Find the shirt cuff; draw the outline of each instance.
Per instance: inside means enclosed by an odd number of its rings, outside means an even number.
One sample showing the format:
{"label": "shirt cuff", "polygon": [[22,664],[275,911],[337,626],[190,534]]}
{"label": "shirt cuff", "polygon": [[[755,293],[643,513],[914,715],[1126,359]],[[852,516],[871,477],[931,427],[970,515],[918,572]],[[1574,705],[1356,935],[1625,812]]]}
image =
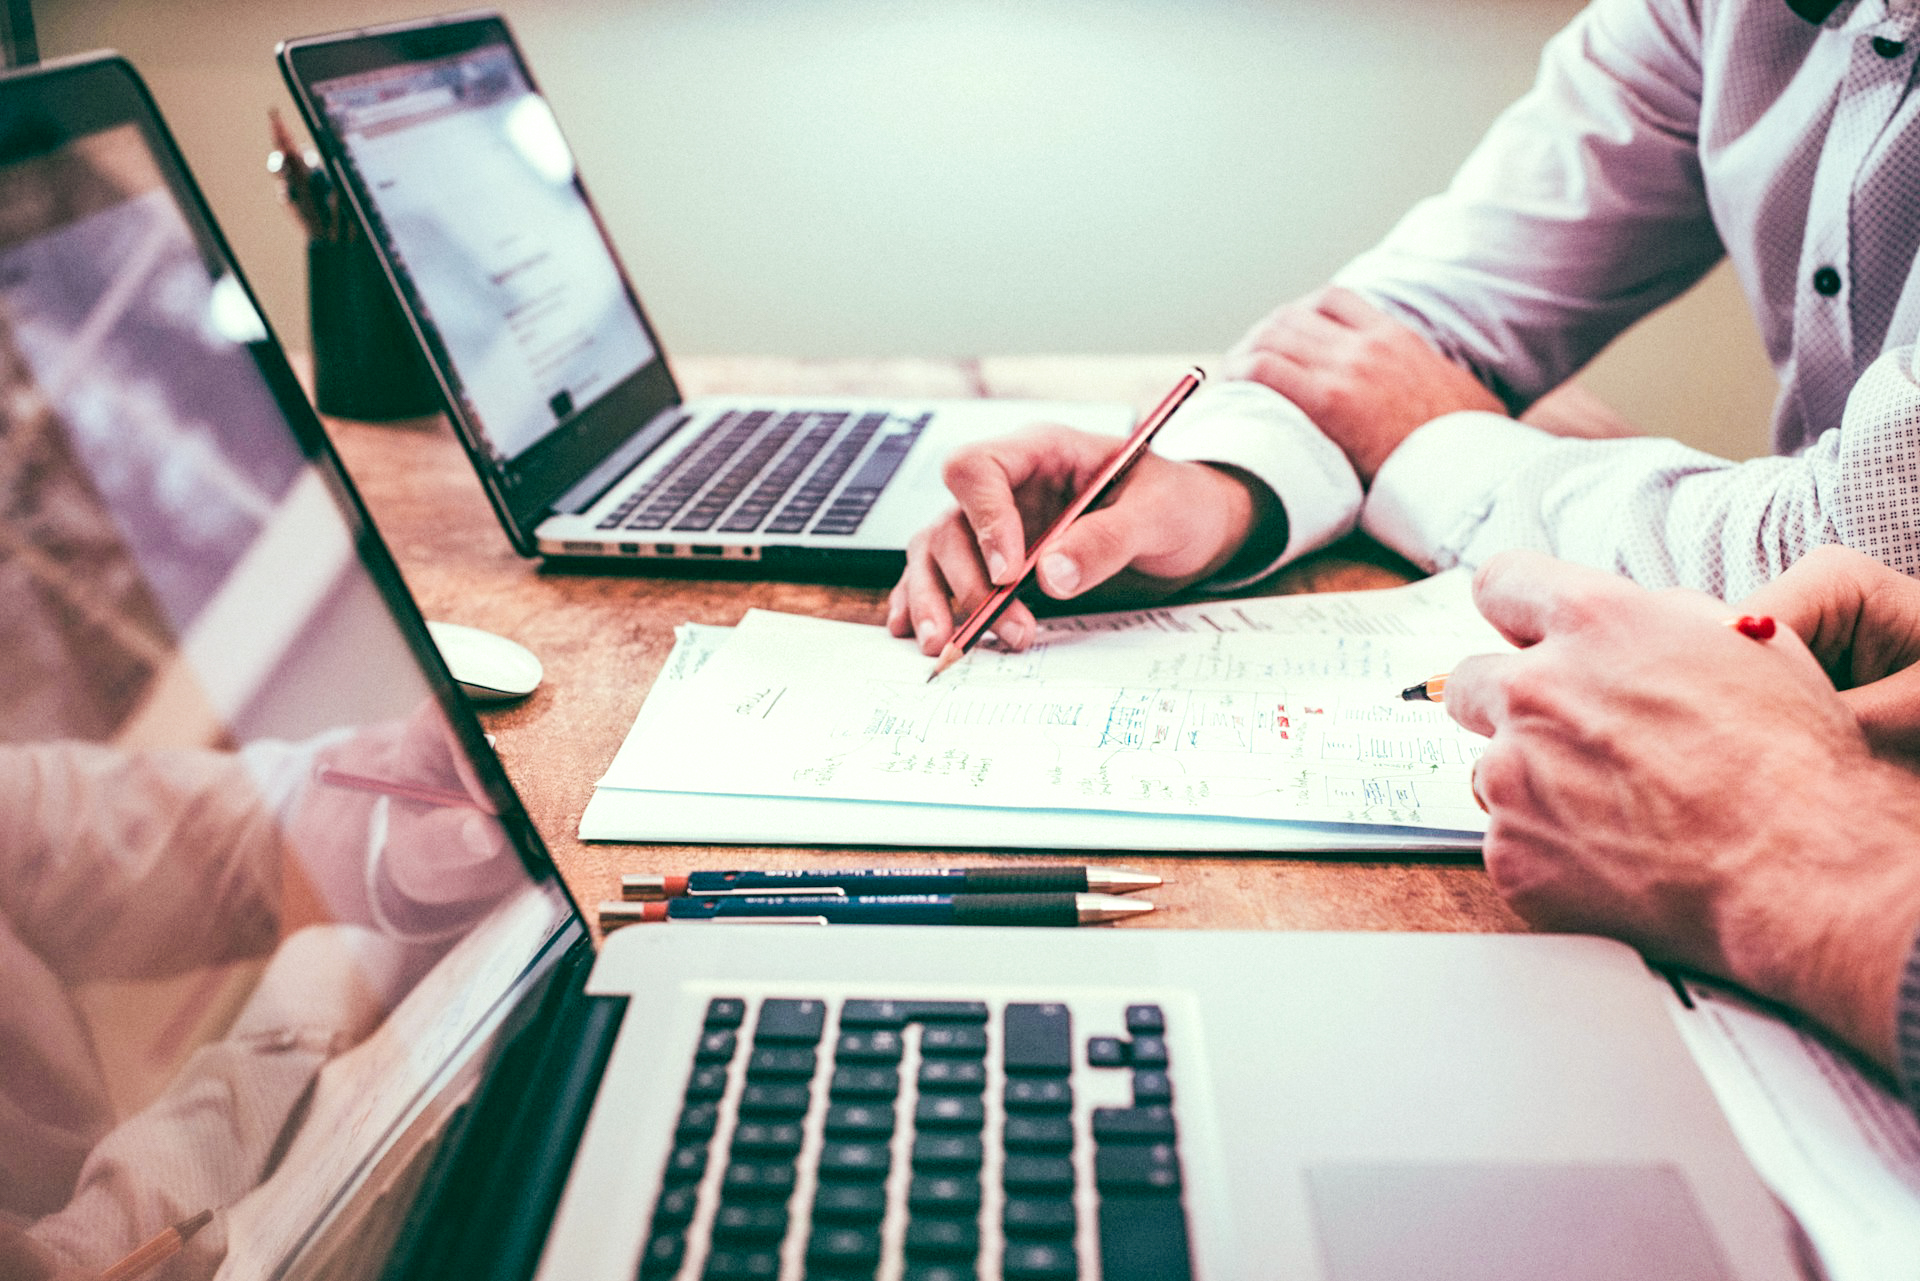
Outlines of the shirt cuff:
{"label": "shirt cuff", "polygon": [[1900,984],[1896,1009],[1895,1041],[1898,1082],[1910,1105],[1920,1112],[1920,937],[1910,949]]}
{"label": "shirt cuff", "polygon": [[1257,552],[1236,557],[1234,577],[1212,579],[1200,586],[1207,591],[1231,590],[1259,580],[1286,563],[1336,540],[1355,528],[1362,500],[1362,488],[1344,453],[1314,426],[1302,410],[1265,385],[1248,381],[1225,381],[1204,386],[1155,438],[1154,452],[1167,459],[1233,467],[1245,472],[1271,490],[1286,515],[1286,544],[1262,558]]}
{"label": "shirt cuff", "polygon": [[1485,411],[1462,411],[1441,416],[1415,430],[1388,456],[1376,475],[1360,515],[1359,527],[1370,536],[1430,572],[1458,565],[1460,551],[1490,510],[1499,478],[1512,473],[1556,442],[1556,437],[1508,417]]}

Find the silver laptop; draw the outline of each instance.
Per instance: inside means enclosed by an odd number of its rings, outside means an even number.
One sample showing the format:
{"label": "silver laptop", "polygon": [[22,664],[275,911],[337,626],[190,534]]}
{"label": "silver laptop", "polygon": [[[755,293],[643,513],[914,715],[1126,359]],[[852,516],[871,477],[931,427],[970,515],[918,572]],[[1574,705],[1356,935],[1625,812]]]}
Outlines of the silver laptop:
{"label": "silver laptop", "polygon": [[899,572],[908,538],[952,502],[940,481],[940,465],[957,447],[1047,420],[1118,435],[1129,425],[1125,406],[1017,401],[882,401],[850,398],[682,400],[659,344],[592,205],[558,124],[502,18],[481,14],[289,41],[278,52],[287,83],[382,259],[445,394],[454,421],[509,536],[524,555],[754,563],[771,574],[881,577]]}
{"label": "silver laptop", "polygon": [[1794,1277],[1788,1226],[1750,1169],[1672,1025],[1667,986],[1623,947],[1588,938],[657,925],[616,932],[595,955],[582,922],[267,330],[141,84],[126,63],[106,56],[0,78],[0,637],[8,658],[0,717],[0,1275],[263,1278],[992,1278],[1638,1278]]}

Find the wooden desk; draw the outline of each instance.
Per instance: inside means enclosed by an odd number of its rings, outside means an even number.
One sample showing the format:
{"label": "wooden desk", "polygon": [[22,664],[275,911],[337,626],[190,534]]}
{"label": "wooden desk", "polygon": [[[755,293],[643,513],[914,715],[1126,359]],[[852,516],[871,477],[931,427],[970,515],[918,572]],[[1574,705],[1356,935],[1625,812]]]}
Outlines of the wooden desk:
{"label": "wooden desk", "polygon": [[[621,872],[818,865],[1015,861],[1019,856],[943,851],[823,852],[805,849],[584,844],[574,835],[594,784],[614,755],[673,644],[673,627],[686,620],[729,626],[754,607],[878,624],[884,618],[885,591],[804,584],[553,572],[517,557],[502,534],[450,429],[438,419],[404,424],[332,423],[332,435],[427,616],[489,629],[520,641],[539,655],[548,673],[542,688],[523,704],[486,715],[502,759],[571,887],[585,905],[616,896]],[[1384,863],[1342,858],[1129,856],[1109,860],[1158,872],[1168,883],[1152,897],[1162,907],[1142,924],[1170,927],[1457,930],[1495,931],[1525,928],[1499,902],[1477,862]],[[679,360],[675,370],[689,392],[842,392],[910,396],[1023,396],[1125,400],[1144,407],[1159,397],[1187,362],[1174,357],[1030,357],[959,361],[800,362],[765,358]],[[1386,587],[1405,580],[1405,568],[1371,544],[1351,541],[1280,574],[1273,591]]]}

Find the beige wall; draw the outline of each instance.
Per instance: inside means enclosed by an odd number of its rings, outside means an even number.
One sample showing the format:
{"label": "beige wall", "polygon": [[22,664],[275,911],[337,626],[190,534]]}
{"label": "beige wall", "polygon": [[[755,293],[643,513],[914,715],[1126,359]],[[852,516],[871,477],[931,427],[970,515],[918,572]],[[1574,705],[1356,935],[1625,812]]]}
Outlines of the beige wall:
{"label": "beige wall", "polygon": [[[670,353],[781,352],[811,355],[1187,350],[1223,347],[1272,303],[1310,288],[1444,179],[1493,115],[1528,84],[1540,43],[1580,6],[1558,0],[948,0],[504,0]],[[38,0],[43,45],[51,55],[113,45],[144,71],[277,327],[292,342],[304,341],[300,242],[263,169],[266,106],[287,100],[269,56],[276,38],[433,12],[436,4],[398,0]],[[1763,452],[1772,381],[1737,292],[1723,273],[1602,357],[1589,382],[1645,427],[1736,456]]]}

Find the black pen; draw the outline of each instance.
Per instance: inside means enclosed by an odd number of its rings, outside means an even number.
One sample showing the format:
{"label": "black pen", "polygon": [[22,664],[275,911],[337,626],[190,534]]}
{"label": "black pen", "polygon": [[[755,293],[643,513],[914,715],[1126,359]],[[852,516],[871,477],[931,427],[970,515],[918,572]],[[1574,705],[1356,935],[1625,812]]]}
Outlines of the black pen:
{"label": "black pen", "polygon": [[1035,894],[748,896],[689,897],[649,902],[614,901],[600,904],[599,917],[604,930],[628,924],[656,922],[757,921],[834,924],[1050,926],[1058,927],[1105,923],[1153,911],[1152,903],[1104,894],[1049,893]]}
{"label": "black pen", "polygon": [[1160,886],[1161,877],[1128,869],[1072,865],[1066,866],[1006,866],[963,868],[900,868],[697,871],[675,875],[634,874],[622,875],[622,898],[629,900],[657,900],[691,896],[736,895],[914,894],[1125,893]]}

